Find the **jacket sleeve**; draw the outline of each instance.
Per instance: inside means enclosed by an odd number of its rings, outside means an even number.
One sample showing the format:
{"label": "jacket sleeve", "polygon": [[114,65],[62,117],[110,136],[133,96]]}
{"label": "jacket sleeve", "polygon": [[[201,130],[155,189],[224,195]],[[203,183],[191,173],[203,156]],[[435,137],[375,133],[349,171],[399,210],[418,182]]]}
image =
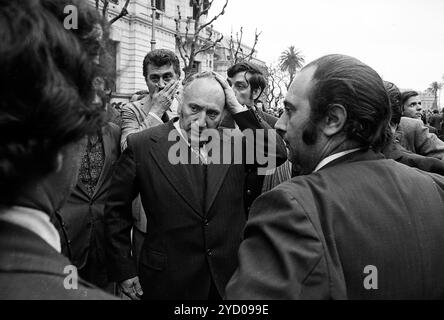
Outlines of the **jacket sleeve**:
{"label": "jacket sleeve", "polygon": [[[256,117],[253,111],[247,110],[233,115],[233,118],[241,131],[243,132],[246,139],[247,145],[246,152],[254,152],[254,165],[260,167],[270,166],[270,160],[275,161],[270,169],[282,165],[287,159],[287,154],[285,146],[282,139],[279,134],[264,121]],[[257,135],[259,132],[263,133],[263,138]],[[247,131],[251,132],[253,134],[246,134]],[[269,161],[264,162],[265,159]]]}
{"label": "jacket sleeve", "polygon": [[[238,254],[239,265],[226,288],[226,299],[293,299],[308,298],[305,288],[308,281],[319,294],[319,286],[323,287],[321,292],[328,292],[328,289],[323,289],[328,285],[325,262],[323,255],[322,244],[314,227],[304,209],[292,195],[286,191],[288,184],[283,184],[259,197],[253,205],[250,212],[250,217],[244,231],[244,239],[241,244]],[[312,274],[316,281],[308,280]]]}
{"label": "jacket sleeve", "polygon": [[420,125],[418,121],[418,123],[415,127],[415,136],[414,140],[415,145],[415,149],[418,154],[425,156],[437,158],[443,160],[444,158],[444,142],[437,137],[436,134],[430,133],[428,128],[424,125]]}
{"label": "jacket sleeve", "polygon": [[105,226],[106,252],[109,264],[110,278],[115,281],[119,282],[136,276],[136,267],[131,252],[131,241],[130,234],[133,224],[132,211],[131,213],[132,202],[138,192],[136,181],[136,164],[133,153],[132,148],[128,147],[121,155],[114,169],[105,209]]}
{"label": "jacket sleeve", "polygon": [[163,123],[164,122],[160,121],[155,117],[149,114],[147,116],[141,123],[139,120],[135,108],[138,108],[134,104],[128,103],[122,107],[121,113],[122,121],[121,129],[122,131],[121,135],[121,139],[120,143],[122,152],[127,146],[127,137],[131,134],[139,132],[149,128],[154,127]]}

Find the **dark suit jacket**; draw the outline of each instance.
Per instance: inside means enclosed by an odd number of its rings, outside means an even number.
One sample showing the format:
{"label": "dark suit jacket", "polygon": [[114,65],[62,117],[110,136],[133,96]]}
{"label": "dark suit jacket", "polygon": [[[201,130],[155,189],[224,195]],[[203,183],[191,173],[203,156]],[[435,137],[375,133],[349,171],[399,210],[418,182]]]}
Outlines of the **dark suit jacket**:
{"label": "dark suit jacket", "polygon": [[438,159],[433,157],[428,157],[413,153],[405,149],[397,142],[393,142],[385,147],[383,153],[386,158],[391,159],[409,166],[413,167],[429,172],[444,175],[444,161]]}
{"label": "dark suit jacket", "polygon": [[[265,175],[259,175],[256,168],[249,166],[246,171],[245,179],[244,202],[245,206],[245,210],[247,217],[251,206],[254,201],[261,193]],[[278,119],[275,117],[258,109],[256,115],[258,120],[264,128],[269,129],[273,129]],[[220,126],[225,128],[235,128],[233,117],[229,114],[223,119],[223,120]],[[277,140],[277,149],[285,150],[285,145],[281,136],[276,134]]]}
{"label": "dark suit jacket", "polygon": [[[444,299],[444,257],[443,253],[444,235],[444,177],[424,172],[384,158],[371,151],[361,151],[340,158],[310,175],[296,177],[259,197],[252,207],[239,252],[239,267],[227,286],[226,295],[228,299],[417,299]],[[364,288],[365,277],[370,275],[365,266],[375,266],[377,270],[377,280],[372,270],[372,283],[377,285],[377,290]]]}
{"label": "dark suit jacket", "polygon": [[[140,257],[139,276],[144,293],[144,299],[207,299],[212,280],[222,296],[229,278],[236,267],[236,255],[245,221],[243,201],[244,176],[245,166],[241,164],[213,164],[207,165],[206,189],[200,194],[195,194],[202,186],[193,185],[194,176],[190,176],[187,165],[169,163],[168,152],[177,141],[168,141],[168,135],[174,128],[173,123],[169,122],[129,136],[127,149],[123,153],[115,169],[105,213],[107,237],[109,241],[108,251],[112,277],[118,282],[138,275],[130,251],[130,232],[133,222],[131,214],[131,202],[135,195],[140,192],[141,200],[147,214],[147,232]],[[252,112],[246,111],[234,116],[240,128],[262,128]],[[278,165],[286,160],[285,150],[278,150]],[[181,138],[179,143],[184,143]]]}
{"label": "dark suit jacket", "polygon": [[440,140],[435,134],[429,132],[429,129],[425,126],[421,120],[404,117],[401,118],[396,136],[402,146],[409,151],[425,156],[438,158],[439,159],[444,159],[444,141]]}
{"label": "dark suit jacket", "polygon": [[79,280],[77,289],[67,290],[64,286],[64,281],[68,274],[64,272],[66,266],[71,265],[70,261],[55,250],[41,238],[33,232],[14,224],[0,221],[0,300],[9,299],[106,299],[117,299],[99,290],[92,285],[80,279]]}
{"label": "dark suit jacket", "polygon": [[104,245],[105,241],[104,230],[104,210],[112,175],[112,169],[120,154],[120,128],[113,123],[110,123],[102,129],[104,150],[104,164],[94,194],[90,196],[81,182],[78,182],[62,209],[57,211],[61,218],[61,226],[62,252],[79,268],[80,272],[88,262],[95,271],[94,274],[84,275],[87,280],[92,282],[97,285],[104,286],[108,283],[107,277],[105,251]]}

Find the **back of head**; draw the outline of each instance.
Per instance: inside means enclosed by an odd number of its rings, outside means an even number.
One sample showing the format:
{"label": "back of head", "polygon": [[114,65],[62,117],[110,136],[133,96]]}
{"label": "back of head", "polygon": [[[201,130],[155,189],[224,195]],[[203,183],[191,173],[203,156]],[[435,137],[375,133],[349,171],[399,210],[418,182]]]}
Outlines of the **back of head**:
{"label": "back of head", "polygon": [[240,72],[248,72],[251,76],[247,83],[249,83],[251,87],[252,91],[259,89],[262,92],[265,88],[267,83],[262,71],[255,65],[251,63],[247,62],[241,62],[231,66],[227,71],[227,75],[230,79]]}
{"label": "back of head", "polygon": [[400,121],[402,113],[401,97],[401,93],[397,86],[391,82],[385,81],[384,80],[384,85],[386,90],[389,97],[392,112],[391,121],[390,121],[392,125],[398,125]]}
{"label": "back of head", "polygon": [[348,139],[358,142],[363,147],[371,147],[376,150],[380,150],[389,140],[389,132],[388,127],[391,116],[390,103],[382,79],[375,70],[355,58],[343,55],[334,54],[322,57],[308,64],[305,68],[316,67],[313,77],[313,84],[309,96],[312,120],[316,123],[325,117],[330,107],[336,104],[342,105],[347,113],[347,119],[343,129]]}
{"label": "back of head", "polygon": [[412,97],[418,96],[419,95],[418,92],[410,90],[409,91],[405,91],[401,93],[401,106],[405,106],[403,105]]}
{"label": "back of head", "polygon": [[[84,48],[91,46],[82,46],[73,33],[63,28],[63,6],[70,4],[74,4],[83,10],[93,10],[78,1],[10,1],[0,0],[0,82],[0,144],[0,204],[11,205],[22,190],[54,171],[57,165],[56,156],[67,146],[78,141],[88,133],[95,131],[101,125],[104,114],[102,109],[91,104],[94,93],[92,86],[93,80],[98,74],[98,68]],[[85,20],[83,28],[92,30],[94,25],[101,21],[95,19]]]}
{"label": "back of head", "polygon": [[155,49],[157,50],[150,51],[145,57],[143,61],[143,75],[146,79],[148,72],[148,65],[150,64],[157,67],[161,67],[167,65],[173,66],[174,71],[177,75],[179,77],[181,73],[180,68],[180,63],[178,58],[175,53],[169,50],[165,49]]}

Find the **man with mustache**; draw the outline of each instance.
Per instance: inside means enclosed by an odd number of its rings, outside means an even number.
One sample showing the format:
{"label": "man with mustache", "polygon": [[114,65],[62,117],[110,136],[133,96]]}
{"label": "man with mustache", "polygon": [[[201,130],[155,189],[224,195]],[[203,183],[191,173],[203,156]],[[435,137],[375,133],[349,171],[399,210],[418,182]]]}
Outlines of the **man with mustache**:
{"label": "man with mustache", "polygon": [[380,152],[389,139],[390,103],[382,79],[373,69],[355,58],[342,55],[328,55],[311,62],[296,76],[285,98],[285,111],[275,126],[288,144],[290,162],[300,165],[305,174],[282,184],[257,199],[253,204],[239,251],[239,266],[227,286],[225,295],[229,299],[438,299],[444,297],[444,258],[442,254],[444,239],[444,177],[415,169],[385,158]]}

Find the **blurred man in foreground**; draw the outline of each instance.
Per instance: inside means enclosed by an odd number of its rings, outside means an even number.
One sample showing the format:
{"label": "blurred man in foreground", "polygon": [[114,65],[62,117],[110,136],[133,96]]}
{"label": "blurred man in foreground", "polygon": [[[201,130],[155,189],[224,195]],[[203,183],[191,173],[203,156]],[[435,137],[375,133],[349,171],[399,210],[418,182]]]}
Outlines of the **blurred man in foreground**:
{"label": "blurred man in foreground", "polygon": [[[78,278],[77,269],[60,252],[60,237],[53,224],[56,220],[55,213],[62,205],[74,185],[79,166],[79,156],[84,146],[84,135],[94,132],[101,126],[104,110],[92,104],[94,93],[92,82],[99,74],[92,57],[81,46],[74,34],[65,30],[61,19],[65,5],[73,4],[80,10],[93,10],[79,1],[65,1],[56,4],[50,1],[0,1],[0,37],[2,44],[0,51],[1,100],[0,105],[0,255],[0,299],[104,299],[113,298]],[[86,34],[92,32],[100,19],[91,19],[81,28]],[[27,88],[26,96],[22,94],[23,87]]]}

